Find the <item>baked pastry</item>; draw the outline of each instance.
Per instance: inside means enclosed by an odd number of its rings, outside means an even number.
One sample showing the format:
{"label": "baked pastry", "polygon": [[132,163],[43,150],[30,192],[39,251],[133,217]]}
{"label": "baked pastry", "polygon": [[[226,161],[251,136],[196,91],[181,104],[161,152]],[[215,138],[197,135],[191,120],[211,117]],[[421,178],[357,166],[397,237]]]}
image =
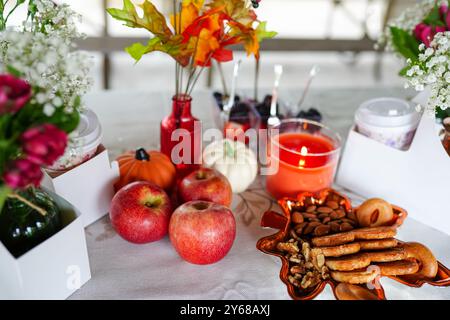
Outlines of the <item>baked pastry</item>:
{"label": "baked pastry", "polygon": [[391,227],[369,227],[371,228],[367,228],[357,229],[353,231],[352,231],[355,235],[355,239],[364,240],[374,240],[391,238],[395,237],[397,233],[395,228]]}
{"label": "baked pastry", "polygon": [[340,245],[352,242],[356,240],[376,240],[393,238],[396,234],[396,229],[391,227],[374,227],[372,228],[366,228],[358,229],[347,232],[341,233],[325,236],[312,238],[312,242],[314,246],[320,247],[324,247]]}
{"label": "baked pastry", "polygon": [[330,274],[333,279],[338,282],[354,284],[364,284],[369,283],[376,279],[379,275],[379,271],[375,268],[368,268],[364,270],[352,271],[331,271]]}
{"label": "baked pastry", "polygon": [[395,248],[379,251],[374,251],[365,253],[365,255],[369,258],[371,262],[385,262],[398,261],[407,258],[407,256],[406,251],[401,247],[397,247],[399,248]]}
{"label": "baked pastry", "polygon": [[409,242],[401,245],[405,250],[407,257],[410,258],[416,259],[419,265],[419,269],[416,273],[416,275],[422,277],[432,279],[436,277],[438,270],[438,264],[436,259],[431,251],[425,246],[419,243],[413,242]]}
{"label": "baked pastry", "polygon": [[395,261],[380,263],[375,264],[379,269],[382,276],[394,276],[414,274],[419,270],[419,265],[416,260],[412,259],[405,260]]}
{"label": "baked pastry", "polygon": [[375,294],[366,288],[356,285],[345,283],[339,283],[335,289],[335,294],[338,300],[379,300],[376,294]]}
{"label": "baked pastry", "polygon": [[325,260],[325,264],[330,270],[341,271],[349,271],[366,268],[370,265],[371,261],[367,255],[363,253],[354,254],[337,258],[328,258]]}
{"label": "baked pastry", "polygon": [[357,219],[360,226],[365,227],[374,227],[386,225],[388,223],[394,218],[394,214],[393,209],[391,204],[384,200],[377,198],[366,200],[357,210],[356,215]]}
{"label": "baked pastry", "polygon": [[325,257],[337,257],[351,254],[359,252],[361,250],[361,246],[357,241],[353,243],[344,244],[340,245],[331,247],[321,247],[319,248],[322,253]]}
{"label": "baked pastry", "polygon": [[406,251],[402,248],[394,248],[381,251],[365,252],[361,252],[356,254],[348,255],[336,258],[326,258],[325,264],[329,269],[339,271],[348,271],[360,269],[367,267],[371,264],[378,262],[386,262],[397,261],[402,260],[406,258]]}
{"label": "baked pastry", "polygon": [[352,242],[356,239],[353,232],[343,232],[345,233],[341,233],[325,236],[312,238],[312,242],[314,246],[321,247],[334,246]]}
{"label": "baked pastry", "polygon": [[357,242],[360,246],[361,250],[379,250],[393,248],[397,246],[398,245],[398,241],[393,238],[389,238],[391,239],[368,240],[364,240]]}

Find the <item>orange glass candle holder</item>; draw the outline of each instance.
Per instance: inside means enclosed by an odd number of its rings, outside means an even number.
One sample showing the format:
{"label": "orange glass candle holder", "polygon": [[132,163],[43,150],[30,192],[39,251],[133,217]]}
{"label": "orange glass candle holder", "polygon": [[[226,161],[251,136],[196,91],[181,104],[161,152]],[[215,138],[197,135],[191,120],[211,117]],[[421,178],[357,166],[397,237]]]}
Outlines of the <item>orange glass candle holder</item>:
{"label": "orange glass candle holder", "polygon": [[332,186],[339,158],[341,147],[341,139],[339,135],[320,123],[304,119],[289,119],[281,122],[279,125],[273,126],[269,132],[268,151],[268,155],[271,171],[266,178],[266,183],[267,191],[278,200],[284,197],[294,197],[301,192],[315,192]]}

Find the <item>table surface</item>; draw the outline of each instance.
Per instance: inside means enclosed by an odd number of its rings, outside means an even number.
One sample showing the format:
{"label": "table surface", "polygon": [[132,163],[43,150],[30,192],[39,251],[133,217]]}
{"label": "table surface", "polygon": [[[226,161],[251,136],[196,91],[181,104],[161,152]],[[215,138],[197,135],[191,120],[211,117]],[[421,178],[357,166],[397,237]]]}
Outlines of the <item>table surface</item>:
{"label": "table surface", "polygon": [[[255,246],[258,239],[276,232],[272,229],[264,229],[259,226],[261,216],[267,209],[280,210],[275,202],[265,191],[263,179],[259,178],[246,192],[234,196],[232,207],[237,223],[237,237],[229,254],[217,264],[202,266],[193,265],[183,261],[176,253],[167,237],[158,242],[144,245],[134,245],[123,240],[112,228],[108,217],[103,218],[87,228],[86,233],[92,275],[92,279],[69,299],[290,299],[286,287],[279,279],[281,263],[278,258],[266,255],[257,250]],[[104,129],[104,143],[109,150],[112,160],[121,152],[139,147],[159,148],[159,122],[171,109],[169,92],[129,92],[111,91],[92,94],[86,97],[86,104],[97,113]],[[324,122],[345,137],[352,123],[353,115],[360,103],[370,98],[385,96],[408,97],[409,93],[399,88],[371,89],[312,90],[308,100],[324,114]],[[398,238],[402,240],[419,241],[431,248],[439,260],[446,265],[450,265],[450,237],[409,217],[399,231]],[[450,288],[439,288],[426,285],[419,289],[407,287],[392,280],[383,278],[382,283],[388,299],[450,299]],[[194,94],[193,113],[203,121],[204,128],[214,127],[211,92],[201,91]],[[361,203],[364,199],[349,191],[335,186],[339,190],[348,195],[355,205]],[[285,101],[298,99],[299,91],[286,91],[281,94]],[[335,299],[328,286],[317,299]]]}

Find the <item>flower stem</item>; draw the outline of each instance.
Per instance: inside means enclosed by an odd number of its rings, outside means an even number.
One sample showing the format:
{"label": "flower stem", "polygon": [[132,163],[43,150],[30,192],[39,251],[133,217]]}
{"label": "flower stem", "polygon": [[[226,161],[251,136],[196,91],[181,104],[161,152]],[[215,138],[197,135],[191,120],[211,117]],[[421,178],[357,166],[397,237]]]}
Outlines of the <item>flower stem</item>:
{"label": "flower stem", "polygon": [[1,23],[5,26],[3,27],[6,27],[7,22],[12,13],[24,2],[17,1],[15,5],[11,10],[6,17],[6,18],[3,19],[3,23]]}
{"label": "flower stem", "polygon": [[254,88],[254,100],[256,104],[258,100],[259,79],[260,67],[260,58],[256,59],[255,71]]}
{"label": "flower stem", "polygon": [[[179,93],[179,64],[176,60],[175,65],[175,83],[176,89],[175,91],[177,97]],[[177,21],[177,0],[173,0],[173,7],[174,25],[174,33],[177,34],[178,34]]]}
{"label": "flower stem", "polygon": [[45,216],[47,215],[47,211],[38,206],[34,204],[28,200],[21,196],[16,193],[11,193],[13,194],[10,194],[6,197],[16,199],[20,201],[36,211],[43,216]]}
{"label": "flower stem", "polygon": [[[180,65],[178,73],[179,81],[178,92],[181,93],[183,89],[183,67]],[[182,2],[180,2],[179,5],[179,13],[178,30],[178,34],[181,34],[182,32],[182,10],[183,10],[182,6]],[[176,21],[176,17],[175,15],[175,19]]]}
{"label": "flower stem", "polygon": [[185,94],[186,95],[188,94],[189,88],[190,85],[196,70],[196,67],[194,66],[195,62],[195,59],[197,55],[198,46],[200,37],[197,37],[194,49],[193,54],[191,58],[189,69],[189,72],[188,79],[186,87]]}

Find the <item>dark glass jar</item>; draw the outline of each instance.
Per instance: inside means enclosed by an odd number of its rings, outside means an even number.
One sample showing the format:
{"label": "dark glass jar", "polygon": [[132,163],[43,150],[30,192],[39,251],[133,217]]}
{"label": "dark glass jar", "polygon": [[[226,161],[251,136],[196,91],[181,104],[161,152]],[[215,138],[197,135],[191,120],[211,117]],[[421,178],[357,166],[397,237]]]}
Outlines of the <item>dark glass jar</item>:
{"label": "dark glass jar", "polygon": [[15,258],[19,257],[61,230],[62,226],[59,208],[50,195],[41,189],[29,188],[29,189],[17,192],[19,195],[38,207],[45,210],[46,214],[44,215],[22,201],[16,198],[8,198],[0,215],[0,240]]}

